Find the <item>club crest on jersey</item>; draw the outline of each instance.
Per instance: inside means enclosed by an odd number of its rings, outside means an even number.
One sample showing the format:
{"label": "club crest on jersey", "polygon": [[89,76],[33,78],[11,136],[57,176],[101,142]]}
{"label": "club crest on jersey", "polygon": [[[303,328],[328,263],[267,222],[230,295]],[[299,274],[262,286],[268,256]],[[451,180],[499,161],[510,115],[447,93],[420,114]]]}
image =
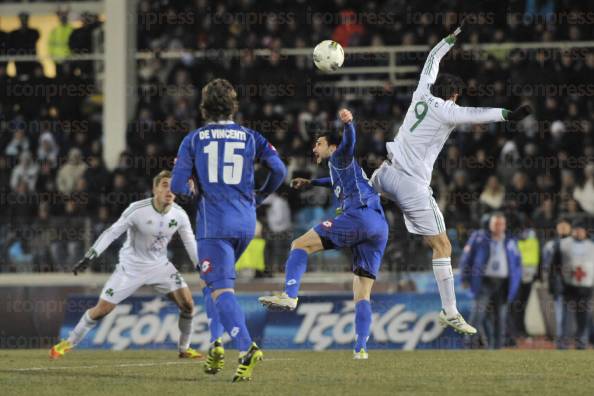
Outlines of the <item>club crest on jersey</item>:
{"label": "club crest on jersey", "polygon": [[170,228],[174,227],[178,225],[177,221],[175,219],[171,219],[168,225],[168,228]]}
{"label": "club crest on jersey", "polygon": [[210,261],[211,260],[205,259],[201,262],[200,267],[201,272],[205,274],[210,272],[212,269],[212,265]]}
{"label": "club crest on jersey", "polygon": [[333,224],[332,220],[327,220],[323,222],[322,221],[322,226],[326,228],[331,228]]}

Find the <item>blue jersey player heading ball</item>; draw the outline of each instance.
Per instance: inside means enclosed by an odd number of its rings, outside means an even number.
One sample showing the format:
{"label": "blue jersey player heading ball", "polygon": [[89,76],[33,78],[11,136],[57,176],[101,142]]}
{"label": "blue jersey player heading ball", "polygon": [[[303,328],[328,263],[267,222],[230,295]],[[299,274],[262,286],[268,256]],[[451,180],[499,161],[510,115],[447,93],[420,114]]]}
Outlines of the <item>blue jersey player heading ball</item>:
{"label": "blue jersey player heading ball", "polygon": [[[214,79],[202,89],[201,113],[207,124],[187,135],[181,144],[173,171],[171,189],[174,193],[187,195],[196,192],[198,196],[196,230],[200,274],[215,303],[207,306],[207,314],[211,323],[212,344],[205,365],[205,373],[215,374],[222,369],[224,352],[215,323],[219,321],[234,341],[240,353],[239,363],[233,381],[250,380],[255,363],[262,359],[263,353],[252,340],[246,326],[245,316],[234,295],[235,263],[254,236],[256,224],[256,205],[280,186],[286,176],[286,169],[273,146],[258,132],[234,123],[233,118],[238,106],[236,91],[226,79]],[[271,171],[263,186],[256,190],[254,179],[254,162],[258,160]],[[197,178],[197,186],[189,182],[193,176]],[[191,191],[193,186],[197,191]]]}
{"label": "blue jersey player heading ball", "polygon": [[324,221],[293,241],[290,254],[286,264],[285,291],[280,295],[260,297],[260,302],[270,310],[294,310],[297,305],[301,277],[306,270],[308,255],[327,249],[350,248],[353,256],[352,268],[354,275],[353,286],[355,306],[355,326],[356,340],[354,354],[354,359],[368,359],[366,343],[370,332],[372,313],[370,299],[371,289],[378,273],[388,237],[388,227],[378,195],[369,184],[367,176],[354,158],[356,135],[351,112],[343,108],[339,113],[340,118],[344,125],[342,140],[335,133],[326,133],[319,136],[313,149],[317,164],[327,159],[331,177],[313,180],[297,178],[291,181],[292,188],[302,189],[311,186],[323,186],[332,188],[341,205],[341,214],[335,218]]}

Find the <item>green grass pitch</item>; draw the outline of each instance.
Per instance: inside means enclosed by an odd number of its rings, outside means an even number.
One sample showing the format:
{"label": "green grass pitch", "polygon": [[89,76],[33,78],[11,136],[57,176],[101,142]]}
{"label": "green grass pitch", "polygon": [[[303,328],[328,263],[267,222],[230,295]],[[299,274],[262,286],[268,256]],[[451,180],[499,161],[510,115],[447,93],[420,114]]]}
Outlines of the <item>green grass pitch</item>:
{"label": "green grass pitch", "polygon": [[214,377],[202,373],[202,362],[177,359],[175,351],[152,350],[115,352],[107,351],[73,351],[59,361],[49,362],[46,350],[0,350],[0,394],[4,396],[15,395],[78,395],[127,395],[291,395],[514,395],[594,395],[594,354],[590,351],[397,351],[371,351],[369,361],[353,361],[350,351],[301,352],[285,351],[265,351],[265,360],[256,367],[251,383],[230,383],[236,364],[236,352],[228,350],[225,370]]}

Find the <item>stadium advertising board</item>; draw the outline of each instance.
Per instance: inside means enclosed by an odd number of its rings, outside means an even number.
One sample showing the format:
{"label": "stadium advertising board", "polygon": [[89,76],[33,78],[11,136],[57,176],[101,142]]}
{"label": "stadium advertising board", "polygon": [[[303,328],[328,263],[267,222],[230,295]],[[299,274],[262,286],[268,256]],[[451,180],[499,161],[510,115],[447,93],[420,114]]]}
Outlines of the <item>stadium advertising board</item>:
{"label": "stadium advertising board", "polygon": [[[308,349],[319,350],[352,348],[355,336],[354,323],[354,304],[347,294],[342,294],[302,296],[296,312],[267,312],[257,301],[257,295],[239,295],[239,301],[245,311],[249,329],[254,339],[265,349]],[[373,297],[373,307],[374,313],[370,339],[368,345],[370,349],[401,349],[405,350],[439,348],[461,348],[463,339],[450,329],[444,329],[438,324],[439,296],[434,293],[403,293],[399,294],[378,294]],[[79,347],[120,350],[127,349],[175,348],[179,333],[177,322],[178,312],[176,307],[161,296],[133,297],[123,302],[91,331]],[[206,351],[209,341],[208,322],[200,296],[195,296],[197,311],[194,323],[193,346]],[[85,310],[68,310],[59,335],[65,339]],[[95,296],[70,296],[70,307],[88,307],[95,300]],[[468,316],[471,300],[462,294],[457,301],[463,315]]]}

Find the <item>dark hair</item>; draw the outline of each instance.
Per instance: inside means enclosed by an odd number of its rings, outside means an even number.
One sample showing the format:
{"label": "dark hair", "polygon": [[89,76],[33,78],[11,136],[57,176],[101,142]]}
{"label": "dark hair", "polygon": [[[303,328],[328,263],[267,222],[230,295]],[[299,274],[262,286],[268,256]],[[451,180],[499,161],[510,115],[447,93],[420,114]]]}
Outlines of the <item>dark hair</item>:
{"label": "dark hair", "polygon": [[341,137],[339,133],[334,131],[327,131],[325,132],[321,132],[317,134],[316,139],[316,140],[320,138],[325,138],[329,146],[330,145],[334,145],[339,146],[341,142]]}
{"label": "dark hair", "polygon": [[465,84],[461,78],[457,76],[445,73],[438,76],[435,82],[430,89],[431,94],[444,100],[448,100],[449,99],[456,94],[460,95],[465,87]]}
{"label": "dark hair", "polygon": [[215,121],[232,118],[238,109],[237,94],[230,82],[225,79],[216,79],[211,81],[202,88],[202,98],[200,106],[202,117],[206,120]]}
{"label": "dark hair", "polygon": [[573,229],[578,228],[583,228],[587,230],[588,230],[588,227],[586,219],[582,217],[578,217],[580,218],[576,218],[572,221],[571,225]]}

